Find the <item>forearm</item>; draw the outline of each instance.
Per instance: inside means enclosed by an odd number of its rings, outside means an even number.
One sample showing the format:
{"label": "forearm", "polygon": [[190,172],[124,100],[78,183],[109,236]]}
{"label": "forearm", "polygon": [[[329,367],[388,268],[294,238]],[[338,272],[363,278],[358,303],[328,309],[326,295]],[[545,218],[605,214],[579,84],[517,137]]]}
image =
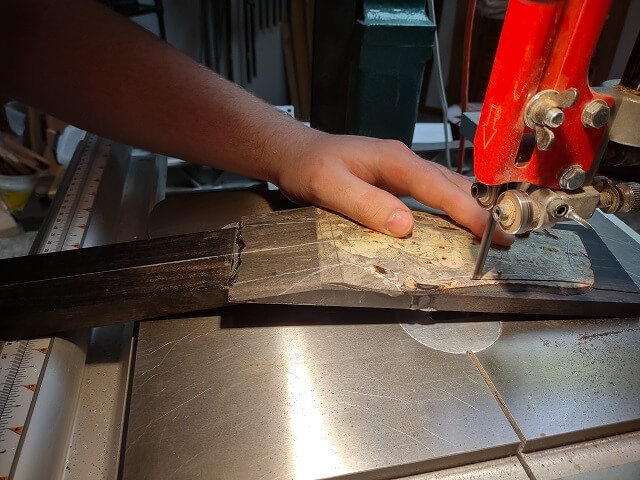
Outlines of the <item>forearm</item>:
{"label": "forearm", "polygon": [[[420,159],[401,143],[356,137],[328,135],[306,127],[204,68],[147,32],[91,0],[0,0],[0,58],[5,72],[0,78],[0,92],[93,132],[129,144],[192,161],[208,164],[278,184],[290,197],[340,212],[372,228],[396,236],[409,236],[413,225],[412,213],[395,195],[410,194],[423,203],[443,209],[478,235],[483,231],[487,215],[470,196],[468,180]],[[506,245],[514,240],[498,231],[494,238]]]}
{"label": "forearm", "polygon": [[141,28],[91,0],[25,0],[0,2],[0,56],[6,68],[0,82],[3,93],[89,130],[120,141],[188,160],[205,163],[270,181],[277,181],[277,159],[286,157],[301,142],[316,134],[198,64]]}

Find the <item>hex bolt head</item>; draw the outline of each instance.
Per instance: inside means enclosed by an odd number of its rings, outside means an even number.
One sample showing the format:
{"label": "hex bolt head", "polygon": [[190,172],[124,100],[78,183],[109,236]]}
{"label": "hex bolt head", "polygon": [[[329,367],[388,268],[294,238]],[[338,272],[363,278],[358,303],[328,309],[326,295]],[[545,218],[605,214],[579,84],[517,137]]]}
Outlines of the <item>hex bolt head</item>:
{"label": "hex bolt head", "polygon": [[563,124],[564,118],[564,114],[561,109],[556,107],[552,107],[547,110],[544,117],[543,122],[545,125],[551,128],[556,128]]}
{"label": "hex bolt head", "polygon": [[566,190],[575,190],[581,187],[584,183],[586,179],[586,173],[580,166],[576,165],[571,166],[566,168],[562,174],[559,180],[560,187]]}
{"label": "hex bolt head", "polygon": [[584,126],[590,128],[601,128],[607,125],[610,117],[610,109],[604,101],[599,99],[592,101],[586,105],[582,113],[581,119]]}

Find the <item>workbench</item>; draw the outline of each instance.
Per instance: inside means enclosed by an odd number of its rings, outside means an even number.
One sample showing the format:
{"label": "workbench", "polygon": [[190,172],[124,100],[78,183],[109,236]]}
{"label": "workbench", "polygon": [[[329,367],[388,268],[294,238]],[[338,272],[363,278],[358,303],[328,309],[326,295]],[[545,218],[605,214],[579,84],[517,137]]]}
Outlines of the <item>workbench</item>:
{"label": "workbench", "polygon": [[[252,305],[194,316],[104,327],[52,339],[13,470],[15,479],[62,478],[145,479],[166,478],[461,478],[562,478],[593,478],[594,470],[609,478],[637,478],[640,467],[640,319],[579,319],[435,312],[404,312],[388,310]],[[267,207],[253,192],[242,201],[221,186],[210,192],[190,194],[197,209],[184,210],[185,196],[166,197],[166,159],[153,155],[132,155],[130,148],[95,138],[110,150],[82,247],[147,238],[151,217],[154,236],[217,228],[231,217]],[[590,224],[640,287],[640,237],[614,217],[597,213]],[[43,233],[36,241],[34,253],[47,237]],[[176,217],[173,202],[183,214]]]}

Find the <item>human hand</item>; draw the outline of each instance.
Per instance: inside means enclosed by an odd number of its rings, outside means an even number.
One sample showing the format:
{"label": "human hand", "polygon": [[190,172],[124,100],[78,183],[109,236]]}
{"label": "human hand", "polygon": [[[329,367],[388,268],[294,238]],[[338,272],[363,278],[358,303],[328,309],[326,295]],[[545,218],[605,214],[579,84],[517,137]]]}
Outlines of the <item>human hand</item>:
{"label": "human hand", "polygon": [[[445,212],[454,220],[470,229],[477,236],[481,237],[487,223],[489,213],[480,207],[470,194],[471,183],[469,179],[432,162],[426,161],[416,155],[401,142],[393,140],[382,140],[364,137],[326,134],[309,129],[309,135],[298,141],[289,158],[283,160],[277,181],[283,193],[295,201],[319,206],[342,214],[372,229],[397,237],[405,237],[412,232],[414,220],[409,208],[398,199],[397,195],[410,195],[421,203]],[[492,242],[502,245],[510,245],[514,240],[513,236],[497,229]]]}

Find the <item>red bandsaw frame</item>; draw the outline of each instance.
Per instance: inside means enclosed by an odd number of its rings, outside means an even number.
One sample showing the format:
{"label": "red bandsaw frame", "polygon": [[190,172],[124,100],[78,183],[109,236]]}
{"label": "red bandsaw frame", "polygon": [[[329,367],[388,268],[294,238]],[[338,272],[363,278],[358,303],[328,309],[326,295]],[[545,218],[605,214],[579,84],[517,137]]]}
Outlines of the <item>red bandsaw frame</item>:
{"label": "red bandsaw frame", "polygon": [[[549,1],[511,0],[509,4],[474,143],[474,168],[477,179],[488,186],[516,182],[527,182],[538,186],[559,189],[559,178],[566,167],[578,165],[587,173],[591,168],[605,134],[605,128],[596,129],[585,127],[581,120],[583,108],[595,99],[601,99],[611,108],[614,103],[613,98],[593,91],[588,84],[588,72],[590,61],[611,4],[611,0],[559,0]],[[564,109],[565,120],[561,126],[553,130],[555,140],[551,148],[545,151],[534,148],[527,163],[515,165],[522,138],[535,132],[525,124],[524,115],[527,104],[536,93],[549,89],[561,92],[574,87],[578,92],[577,102],[571,107]]]}

